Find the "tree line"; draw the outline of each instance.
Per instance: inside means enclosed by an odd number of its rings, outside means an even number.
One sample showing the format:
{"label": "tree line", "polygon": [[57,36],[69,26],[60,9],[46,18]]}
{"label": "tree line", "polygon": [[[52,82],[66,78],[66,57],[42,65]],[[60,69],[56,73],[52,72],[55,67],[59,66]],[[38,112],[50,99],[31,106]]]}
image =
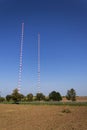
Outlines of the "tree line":
{"label": "tree line", "polygon": [[[48,96],[46,96],[42,93],[37,93],[34,97],[32,93],[27,94],[26,96],[20,93],[19,92],[17,88],[13,90],[12,94],[8,95],[5,96],[7,97],[1,97],[0,95],[0,102],[4,102],[5,101],[9,102],[12,101],[12,102],[17,104],[17,103],[21,102],[25,102],[38,101],[61,101],[62,99],[62,97],[60,93],[55,91],[50,92]],[[67,100],[76,101],[76,92],[72,87],[69,91],[68,89],[66,96],[65,96]]]}

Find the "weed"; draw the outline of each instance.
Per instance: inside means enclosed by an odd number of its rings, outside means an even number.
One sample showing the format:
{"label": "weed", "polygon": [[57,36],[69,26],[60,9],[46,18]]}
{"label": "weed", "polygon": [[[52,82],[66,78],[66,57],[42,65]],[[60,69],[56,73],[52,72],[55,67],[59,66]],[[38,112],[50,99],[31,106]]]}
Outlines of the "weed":
{"label": "weed", "polygon": [[71,113],[71,111],[67,108],[65,109],[64,110],[63,108],[62,113]]}

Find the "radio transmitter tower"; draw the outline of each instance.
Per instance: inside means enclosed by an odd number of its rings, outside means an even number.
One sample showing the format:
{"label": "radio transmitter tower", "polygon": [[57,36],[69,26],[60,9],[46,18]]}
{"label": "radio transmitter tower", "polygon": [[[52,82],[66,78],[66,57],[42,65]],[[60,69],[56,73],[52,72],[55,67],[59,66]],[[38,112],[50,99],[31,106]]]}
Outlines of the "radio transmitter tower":
{"label": "radio transmitter tower", "polygon": [[22,27],[21,38],[21,42],[20,55],[20,60],[19,67],[19,71],[18,84],[18,92],[20,93],[21,86],[22,78],[22,65],[23,53],[23,44],[24,32],[24,23],[22,23]]}
{"label": "radio transmitter tower", "polygon": [[38,33],[38,93],[40,93],[40,33]]}

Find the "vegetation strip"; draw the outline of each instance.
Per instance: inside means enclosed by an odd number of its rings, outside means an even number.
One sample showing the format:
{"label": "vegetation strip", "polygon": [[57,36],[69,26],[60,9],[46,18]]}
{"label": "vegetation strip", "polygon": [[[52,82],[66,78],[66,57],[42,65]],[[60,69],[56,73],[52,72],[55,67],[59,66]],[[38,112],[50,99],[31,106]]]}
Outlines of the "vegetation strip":
{"label": "vegetation strip", "polygon": [[[34,101],[36,102],[32,101],[34,102],[20,102],[17,104],[22,105],[52,105],[65,106],[63,105],[72,106],[87,106],[87,102],[59,102],[51,101],[53,102],[49,101],[48,102],[40,101]],[[4,103],[0,103],[3,104],[14,104],[14,102],[2,102]]]}

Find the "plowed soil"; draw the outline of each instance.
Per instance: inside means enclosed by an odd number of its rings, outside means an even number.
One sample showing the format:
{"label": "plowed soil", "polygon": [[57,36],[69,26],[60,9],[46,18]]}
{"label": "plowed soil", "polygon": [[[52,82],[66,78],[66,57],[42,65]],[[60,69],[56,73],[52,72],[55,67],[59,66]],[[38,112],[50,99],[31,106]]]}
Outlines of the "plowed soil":
{"label": "plowed soil", "polygon": [[[44,105],[40,106],[38,104],[37,106],[31,105],[18,105],[10,104],[12,105],[6,104],[0,104],[0,130],[86,130],[87,128],[87,106],[53,106],[47,105],[49,106]],[[68,113],[63,113],[62,111],[67,108],[72,112]]]}

